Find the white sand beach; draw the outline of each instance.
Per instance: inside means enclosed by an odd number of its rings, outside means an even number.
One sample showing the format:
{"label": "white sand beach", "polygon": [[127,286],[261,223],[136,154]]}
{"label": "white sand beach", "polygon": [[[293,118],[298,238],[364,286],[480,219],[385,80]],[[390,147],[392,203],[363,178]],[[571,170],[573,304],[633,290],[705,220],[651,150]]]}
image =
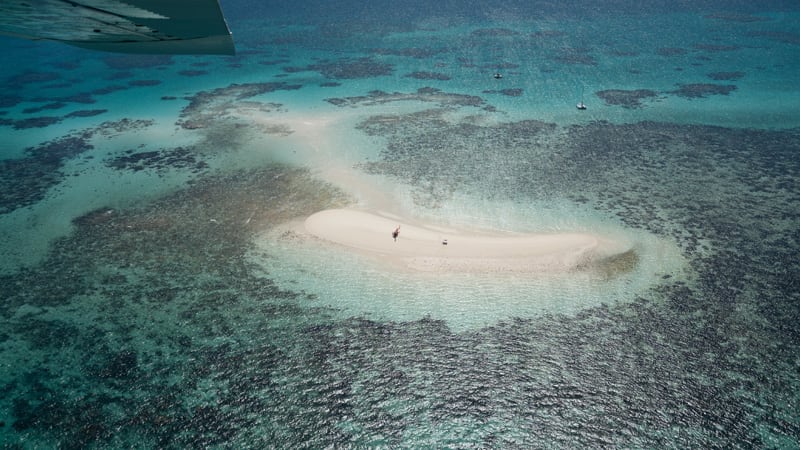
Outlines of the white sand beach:
{"label": "white sand beach", "polygon": [[[607,256],[622,250],[614,243],[593,235],[582,233],[532,234],[481,232],[445,228],[409,221],[387,213],[348,209],[333,209],[319,212],[308,217],[303,224],[304,231],[320,239],[412,270],[431,272],[498,273],[525,273],[562,272],[576,270],[589,263],[595,258]],[[392,232],[400,226],[398,238],[393,240]]]}

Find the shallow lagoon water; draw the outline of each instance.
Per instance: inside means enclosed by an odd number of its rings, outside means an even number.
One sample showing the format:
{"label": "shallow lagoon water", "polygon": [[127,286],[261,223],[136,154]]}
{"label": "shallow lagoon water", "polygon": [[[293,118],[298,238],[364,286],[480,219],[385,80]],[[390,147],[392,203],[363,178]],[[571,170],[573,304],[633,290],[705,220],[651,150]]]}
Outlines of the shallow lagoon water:
{"label": "shallow lagoon water", "polygon": [[[576,2],[561,5],[507,2],[488,5],[294,5],[290,8],[222,2],[240,51],[238,57],[124,57],[4,38],[0,107],[3,255],[0,289],[0,440],[8,447],[472,447],[613,447],[792,448],[798,446],[798,234],[800,118],[791,106],[797,103],[798,26],[796,5],[776,2],[748,7],[715,1],[661,10],[658,5]],[[395,213],[442,225],[516,232],[591,231],[629,241],[639,257],[632,270],[542,278],[430,276],[388,272],[370,259],[285,236],[283,227],[323,208],[379,205]],[[580,112],[573,107],[582,94],[590,109]]]}
{"label": "shallow lagoon water", "polygon": [[[256,246],[250,257],[255,264],[263,267],[264,274],[282,288],[301,291],[311,296],[308,306],[324,305],[339,311],[345,317],[356,316],[371,320],[401,322],[425,318],[442,321],[453,331],[478,329],[518,317],[534,317],[550,314],[570,314],[601,305],[630,301],[666,279],[687,279],[691,272],[679,249],[673,243],[648,233],[625,230],[622,224],[602,220],[600,216],[590,217],[587,210],[575,206],[538,204],[518,205],[494,201],[485,203],[461,198],[444,208],[435,216],[429,214],[428,223],[443,225],[442,237],[448,237],[446,230],[453,226],[470,230],[502,230],[506,233],[576,231],[589,232],[613,242],[627,262],[618,261],[570,273],[511,274],[507,273],[425,273],[398,267],[386,261],[383,255],[354,254],[343,247],[326,243],[304,232],[302,224],[292,223],[272,230],[256,239]],[[491,214],[492,211],[514,211],[514,214]],[[444,224],[435,221],[444,217],[449,221]]]}

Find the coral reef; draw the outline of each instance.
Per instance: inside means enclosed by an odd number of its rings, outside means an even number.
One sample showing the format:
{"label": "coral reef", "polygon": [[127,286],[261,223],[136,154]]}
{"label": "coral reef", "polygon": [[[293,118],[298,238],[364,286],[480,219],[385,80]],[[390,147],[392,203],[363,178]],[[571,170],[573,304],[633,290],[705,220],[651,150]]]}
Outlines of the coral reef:
{"label": "coral reef", "polygon": [[642,100],[647,99],[654,99],[658,97],[658,93],[654,91],[646,89],[626,90],[613,89],[595,92],[595,95],[604,100],[607,105],[617,105],[629,109],[635,109],[643,107]]}

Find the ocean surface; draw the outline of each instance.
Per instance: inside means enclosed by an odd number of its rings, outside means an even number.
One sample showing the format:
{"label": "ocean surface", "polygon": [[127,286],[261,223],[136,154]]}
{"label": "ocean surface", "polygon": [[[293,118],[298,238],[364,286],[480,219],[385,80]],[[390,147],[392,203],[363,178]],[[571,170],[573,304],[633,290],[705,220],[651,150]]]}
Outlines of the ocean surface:
{"label": "ocean surface", "polygon": [[[138,56],[86,51],[54,43],[0,37],[0,416],[0,448],[799,448],[800,438],[800,5],[795,1],[387,1],[351,2],[221,0],[237,49],[237,56]],[[630,250],[588,271],[555,275],[423,274],[389,271],[372,259],[296,235],[290,225],[315,212],[345,206],[379,209],[439,226],[516,233],[589,232],[624,243]]]}

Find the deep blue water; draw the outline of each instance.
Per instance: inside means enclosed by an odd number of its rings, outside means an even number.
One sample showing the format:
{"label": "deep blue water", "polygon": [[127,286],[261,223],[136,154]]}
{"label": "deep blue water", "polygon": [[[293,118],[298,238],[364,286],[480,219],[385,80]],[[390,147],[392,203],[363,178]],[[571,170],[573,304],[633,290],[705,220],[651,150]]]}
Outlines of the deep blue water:
{"label": "deep blue water", "polygon": [[[800,9],[795,2],[436,2],[282,2],[222,1],[239,53],[234,57],[147,57],[94,53],[56,44],[2,38],[0,102],[0,250],[0,443],[7,448],[324,448],[795,448],[800,447],[800,251],[800,89]],[[495,224],[503,208],[454,207],[466,197],[482,205],[509,205],[508,216],[542,214],[544,227],[603,219],[633,233],[652,235],[677,248],[686,267],[667,273],[656,267],[644,289],[624,277],[650,266],[635,258],[611,262],[604,273],[615,292],[563,289],[568,309],[512,309],[499,319],[467,327],[431,306],[454,296],[439,292],[380,293],[380,285],[360,290],[363,273],[351,272],[357,290],[338,289],[312,265],[284,271],[290,260],[259,247],[268,266],[253,261],[255,242],[265,230],[348,201],[343,191],[318,177],[319,163],[303,163],[304,143],[296,123],[303,118],[354,116],[351,128],[335,132],[342,164],[405,188],[411,209],[437,217],[472,215]],[[405,297],[417,309],[400,318],[352,308]],[[511,296],[478,281],[471,293],[499,306]],[[553,289],[513,292],[513,299],[552,304]],[[590,109],[578,113],[573,105],[582,98]],[[460,315],[478,314],[465,305]]]}

